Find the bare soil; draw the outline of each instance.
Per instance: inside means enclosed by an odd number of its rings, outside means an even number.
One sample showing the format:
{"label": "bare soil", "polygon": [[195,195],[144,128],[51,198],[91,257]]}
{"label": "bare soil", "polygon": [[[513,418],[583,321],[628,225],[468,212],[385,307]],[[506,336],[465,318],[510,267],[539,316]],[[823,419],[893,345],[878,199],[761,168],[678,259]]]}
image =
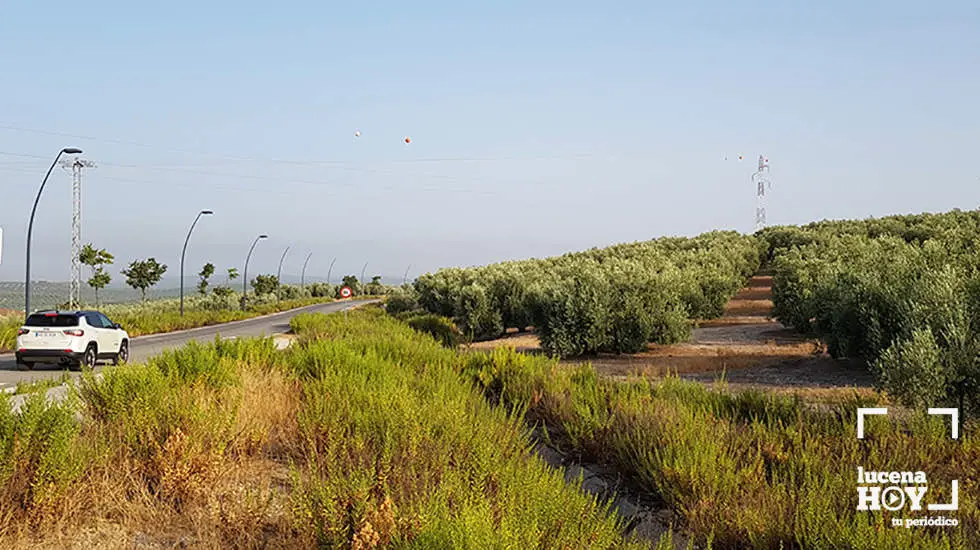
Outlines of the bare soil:
{"label": "bare soil", "polygon": [[[867,395],[872,393],[872,376],[859,361],[835,360],[827,354],[824,345],[817,340],[804,337],[771,318],[771,276],[757,275],[730,300],[722,317],[699,322],[689,342],[671,345],[649,345],[647,350],[634,354],[599,354],[593,357],[565,360],[570,365],[588,361],[602,374],[615,378],[638,376],[656,378],[671,374],[712,385],[723,378],[731,390],[754,388],[786,393],[796,393],[815,398],[854,392]],[[490,349],[505,345],[527,353],[541,353],[537,337],[532,333],[513,333],[496,340],[471,344],[471,349]]]}

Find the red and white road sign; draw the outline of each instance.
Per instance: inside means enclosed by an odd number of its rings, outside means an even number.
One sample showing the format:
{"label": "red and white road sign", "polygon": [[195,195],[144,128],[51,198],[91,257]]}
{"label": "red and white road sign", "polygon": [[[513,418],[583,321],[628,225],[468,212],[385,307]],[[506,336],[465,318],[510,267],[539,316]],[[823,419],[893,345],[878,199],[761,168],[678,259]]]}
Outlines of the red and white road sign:
{"label": "red and white road sign", "polygon": [[352,289],[346,286],[340,290],[340,296],[343,298],[348,298],[352,296]]}

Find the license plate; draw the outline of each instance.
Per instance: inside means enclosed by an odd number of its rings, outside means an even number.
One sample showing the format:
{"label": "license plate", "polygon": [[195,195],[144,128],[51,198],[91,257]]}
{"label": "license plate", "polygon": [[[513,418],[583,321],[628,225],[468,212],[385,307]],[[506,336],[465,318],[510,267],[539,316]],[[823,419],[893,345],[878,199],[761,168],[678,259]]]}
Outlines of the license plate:
{"label": "license plate", "polygon": [[46,338],[54,336],[57,333],[49,332],[35,332],[35,336],[37,337]]}

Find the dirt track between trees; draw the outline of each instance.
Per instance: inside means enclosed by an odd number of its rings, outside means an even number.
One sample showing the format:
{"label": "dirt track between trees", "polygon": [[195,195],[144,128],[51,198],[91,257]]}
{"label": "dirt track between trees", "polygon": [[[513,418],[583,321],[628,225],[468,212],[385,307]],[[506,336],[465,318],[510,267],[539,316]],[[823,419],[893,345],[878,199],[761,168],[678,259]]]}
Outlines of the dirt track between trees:
{"label": "dirt track between trees", "polygon": [[[818,395],[853,390],[863,393],[871,391],[873,378],[863,365],[855,361],[835,360],[828,355],[820,341],[805,338],[771,318],[771,277],[760,275],[752,278],[747,286],[730,300],[722,317],[702,322],[694,331],[690,342],[664,346],[651,344],[646,351],[629,355],[602,354],[592,357],[564,361],[567,365],[590,361],[601,374],[617,378],[637,375],[656,378],[675,373],[681,377],[713,385],[723,375],[730,389],[758,388],[774,391]],[[500,339],[473,344],[474,350],[506,346],[532,353],[542,351],[534,334],[512,334]]]}

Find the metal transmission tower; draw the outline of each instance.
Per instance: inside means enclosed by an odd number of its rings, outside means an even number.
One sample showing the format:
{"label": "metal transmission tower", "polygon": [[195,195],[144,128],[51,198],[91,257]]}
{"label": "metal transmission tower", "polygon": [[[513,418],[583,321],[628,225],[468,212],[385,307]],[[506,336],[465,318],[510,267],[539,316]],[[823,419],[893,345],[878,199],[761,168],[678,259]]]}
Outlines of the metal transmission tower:
{"label": "metal transmission tower", "polygon": [[766,226],[766,211],[765,207],[766,199],[766,188],[771,189],[772,183],[769,176],[770,176],[768,159],[760,155],[758,161],[758,170],[752,176],[752,181],[756,183],[757,194],[756,222],[755,227],[756,231],[760,230]]}
{"label": "metal transmission tower", "polygon": [[74,309],[80,307],[81,269],[80,255],[82,250],[81,237],[81,195],[82,173],[84,168],[95,168],[95,163],[76,157],[72,159],[66,159],[60,164],[65,170],[71,169],[72,175],[72,215],[71,260],[71,272],[69,294],[69,308]]}

